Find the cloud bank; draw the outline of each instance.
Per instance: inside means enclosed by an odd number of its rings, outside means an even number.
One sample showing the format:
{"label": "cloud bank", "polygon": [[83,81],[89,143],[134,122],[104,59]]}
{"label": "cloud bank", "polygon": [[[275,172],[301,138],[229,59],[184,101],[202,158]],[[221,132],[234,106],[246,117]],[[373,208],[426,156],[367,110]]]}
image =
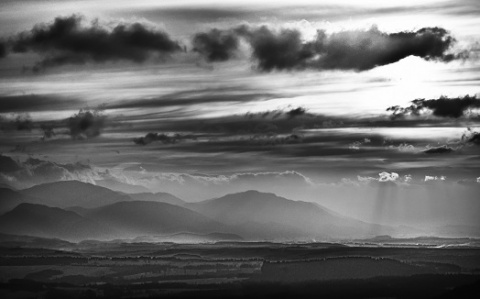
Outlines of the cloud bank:
{"label": "cloud bank", "polygon": [[178,43],[172,40],[167,33],[147,26],[140,23],[121,23],[110,29],[101,25],[97,19],[89,24],[84,24],[82,17],[75,15],[67,17],[58,17],[50,24],[37,24],[33,29],[21,33],[13,38],[12,51],[18,53],[33,52],[38,54],[42,57],[33,70],[40,70],[44,68],[69,64],[84,64],[88,62],[94,62],[98,63],[123,60],[140,63],[155,55],[163,55],[172,53],[181,49]]}
{"label": "cloud bank", "polygon": [[224,30],[214,29],[206,33],[200,33],[194,36],[193,45],[197,44],[198,52],[210,61],[224,61],[232,58],[239,47],[238,39],[245,39],[252,49],[252,57],[260,71],[313,69],[322,70],[349,70],[362,71],[393,63],[409,56],[415,56],[428,60],[448,62],[455,59],[463,59],[467,57],[467,53],[454,53],[450,52],[452,46],[455,42],[454,38],[447,30],[437,27],[428,27],[413,31],[406,31],[394,33],[385,33],[373,27],[368,30],[347,30],[328,34],[325,30],[318,30],[315,39],[305,41],[300,31],[295,29],[287,29],[275,30],[265,26],[256,28],[243,25],[233,29]]}
{"label": "cloud bank", "polygon": [[[192,50],[209,62],[221,62],[236,58],[244,43],[249,45],[251,50],[251,58],[257,70],[268,72],[278,70],[297,71],[306,69],[323,70],[344,70],[363,71],[396,62],[409,56],[416,56],[426,60],[447,62],[457,59],[466,59],[469,55],[467,51],[453,52],[452,47],[457,40],[445,29],[438,27],[427,27],[414,31],[404,31],[393,33],[382,32],[376,26],[366,30],[345,30],[331,33],[319,28],[314,38],[306,39],[298,29],[275,29],[268,26],[254,26],[242,25],[228,29],[213,28],[208,31],[194,33],[191,39]],[[125,61],[140,63],[154,57],[164,57],[176,52],[186,51],[186,47],[182,46],[165,31],[137,22],[121,22],[111,26],[103,25],[98,19],[88,23],[79,14],[65,17],[57,17],[53,22],[38,24],[31,29],[10,37],[5,43],[0,40],[0,58],[6,56],[7,52],[20,53],[34,52],[41,57],[31,70],[40,71],[46,68],[71,64],[101,63],[115,61]]]}
{"label": "cloud bank", "polygon": [[419,116],[427,114],[431,114],[436,117],[453,118],[458,118],[468,116],[474,114],[472,110],[480,109],[480,100],[475,96],[466,95],[463,97],[451,98],[443,96],[437,99],[416,99],[412,101],[412,105],[407,107],[393,106],[386,109],[392,113],[392,119],[410,116]]}

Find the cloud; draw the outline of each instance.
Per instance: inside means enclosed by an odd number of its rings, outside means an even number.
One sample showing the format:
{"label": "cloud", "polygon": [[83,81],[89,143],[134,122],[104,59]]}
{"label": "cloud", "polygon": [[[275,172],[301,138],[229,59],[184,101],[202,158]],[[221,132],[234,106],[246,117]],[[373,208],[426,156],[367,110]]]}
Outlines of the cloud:
{"label": "cloud", "polygon": [[278,180],[287,180],[291,182],[296,182],[301,184],[310,185],[314,184],[311,179],[304,175],[296,171],[285,171],[283,172],[270,172],[248,173],[240,173],[234,174],[229,177],[230,182],[234,182],[238,181],[248,185],[253,183],[259,180],[266,179],[271,180],[278,183]]}
{"label": "cloud", "polygon": [[78,108],[84,104],[74,98],[59,97],[59,96],[51,94],[37,95],[31,94],[29,95],[6,95],[0,96],[0,113],[19,112],[27,112],[50,111],[68,110]]}
{"label": "cloud", "polygon": [[181,107],[204,104],[227,103],[243,103],[248,102],[269,100],[275,98],[279,98],[283,95],[271,93],[263,93],[241,85],[237,86],[185,90],[171,93],[157,97],[120,101],[112,103],[106,103],[104,107],[107,109],[129,109],[152,108],[177,107]]}
{"label": "cloud", "polygon": [[247,37],[252,49],[252,55],[258,64],[257,67],[263,71],[271,71],[275,69],[280,70],[289,70],[299,68],[305,68],[307,65],[307,60],[311,58],[314,54],[309,47],[302,43],[301,35],[299,31],[292,29],[284,29],[277,33],[265,26],[253,30],[246,27],[242,27],[241,34]]}
{"label": "cloud", "polygon": [[363,144],[367,144],[371,142],[372,141],[368,138],[364,138],[364,140],[360,141],[356,141],[350,144],[348,148],[352,150],[360,150],[360,148]]}
{"label": "cloud", "polygon": [[147,26],[140,23],[121,23],[110,29],[101,25],[97,19],[89,24],[85,25],[82,17],[75,15],[67,17],[58,17],[50,24],[37,24],[33,29],[19,34],[13,38],[12,51],[17,53],[34,52],[42,55],[42,60],[34,66],[34,70],[40,70],[44,68],[68,64],[84,64],[88,62],[103,63],[103,62],[124,60],[139,63],[144,61],[156,54],[161,55],[172,53],[181,49],[178,43],[172,40],[167,33]]}
{"label": "cloud", "polygon": [[404,175],[404,180],[407,184],[408,183],[412,181],[412,176],[410,175]]}
{"label": "cloud", "polygon": [[106,117],[98,110],[81,110],[76,114],[67,119],[67,125],[70,131],[70,136],[74,139],[83,139],[95,137],[99,136],[101,133],[101,131],[105,125]]}
{"label": "cloud", "polygon": [[153,142],[159,141],[163,143],[164,144],[175,144],[180,141],[182,140],[189,139],[196,139],[196,137],[191,135],[182,135],[177,133],[168,135],[168,134],[161,133],[163,134],[158,133],[154,133],[150,132],[151,133],[147,133],[144,137],[141,137],[133,139],[133,142],[138,145],[147,145]]}
{"label": "cloud", "polygon": [[480,145],[480,132],[473,131],[471,128],[468,128],[468,131],[462,135],[462,141],[468,143],[466,144],[471,144]]}
{"label": "cloud", "polygon": [[443,146],[442,146],[430,148],[424,151],[423,152],[427,154],[443,154],[450,153],[454,152],[454,149],[445,145]]}
{"label": "cloud", "polygon": [[292,109],[286,112],[287,115],[292,118],[295,117],[303,115],[307,114],[306,113],[306,109],[302,107],[298,107],[293,109]]}
{"label": "cloud", "polygon": [[358,175],[357,178],[358,183],[353,180],[346,178],[342,179],[342,182],[355,185],[363,184],[380,183],[395,182],[393,183],[400,184],[411,183],[413,179],[412,180],[412,175],[409,174],[402,177],[397,173],[395,172],[390,172],[385,171],[378,173],[378,178],[376,178],[369,176],[362,176]]}
{"label": "cloud", "polygon": [[423,28],[416,31],[407,31],[389,34],[379,31],[377,28],[373,27],[366,31],[357,30],[349,31],[342,31],[328,35],[320,31],[314,45],[318,52],[324,55],[316,63],[320,68],[331,69],[343,69],[366,70],[379,66],[393,63],[409,56],[417,56],[427,60],[449,61],[458,58],[453,54],[448,54],[448,51],[454,42],[454,38],[444,28],[433,27]]}
{"label": "cloud", "polygon": [[33,129],[34,125],[34,124],[29,114],[18,114],[15,120],[15,126],[17,130],[22,131],[30,131]]}
{"label": "cloud", "polygon": [[22,162],[17,162],[8,156],[0,155],[0,162],[2,166],[0,169],[0,182],[19,189],[27,188],[33,185],[44,183],[69,180],[77,180],[94,184],[96,180],[101,178],[103,174],[98,172],[94,167],[79,162],[72,164],[62,164],[30,157]]}
{"label": "cloud", "polygon": [[221,61],[225,61],[230,59],[234,57],[239,45],[239,39],[237,35],[233,32],[215,29],[213,29],[208,32],[204,33],[198,33],[194,36],[193,41],[193,50],[199,53],[206,58],[209,62]]}
{"label": "cloud", "polygon": [[0,167],[1,172],[5,173],[9,173],[17,171],[21,169],[21,168],[18,162],[12,159],[11,157],[0,154],[0,161],[1,169]]}
{"label": "cloud", "polygon": [[473,113],[472,110],[479,109],[480,107],[480,100],[475,96],[464,95],[464,97],[450,98],[443,96],[437,99],[416,99],[412,101],[412,105],[407,107],[393,106],[386,109],[392,113],[393,119],[409,116],[419,116],[430,113],[436,117],[455,118],[463,117]]}
{"label": "cloud", "polygon": [[380,173],[379,174],[379,182],[395,182],[399,177],[398,173],[392,172],[390,173],[386,172],[382,172]]}
{"label": "cloud", "polygon": [[5,56],[6,58],[7,52],[7,47],[6,43],[0,40],[0,59],[4,58]]}
{"label": "cloud", "polygon": [[40,128],[43,132],[43,136],[41,138],[42,141],[44,141],[47,139],[53,138],[53,137],[57,135],[58,134],[54,131],[54,127],[50,124],[42,124],[41,123]]}
{"label": "cloud", "polygon": [[[449,52],[455,40],[446,29],[435,27],[428,27],[413,31],[406,31],[394,33],[385,33],[373,27],[368,30],[346,30],[329,34],[323,30],[317,30],[317,36],[312,40],[304,40],[299,30],[293,29],[285,29],[275,30],[265,26],[255,28],[244,25],[233,29],[225,30],[215,29],[207,33],[199,33],[194,37],[194,41],[199,36],[204,37],[204,50],[199,52],[206,56],[207,60],[217,61],[229,59],[238,48],[238,38],[245,39],[252,49],[252,57],[261,71],[314,69],[323,70],[330,70],[334,69],[362,71],[393,63],[409,56],[416,56],[428,60],[448,62],[455,59],[467,59],[467,53],[453,53]],[[221,37],[231,42],[222,42]]]}
{"label": "cloud", "polygon": [[[403,152],[414,152],[415,150],[415,146],[411,144],[403,143],[402,143],[396,147],[398,151]],[[391,145],[390,144],[389,148],[395,148],[395,146]]]}
{"label": "cloud", "polygon": [[[225,61],[234,58],[244,42],[250,46],[252,59],[255,63],[257,69],[262,71],[315,69],[320,70],[350,70],[361,71],[396,62],[409,56],[416,56],[424,59],[447,62],[457,59],[464,59],[468,57],[468,52],[455,53],[451,52],[455,39],[447,30],[437,27],[428,27],[413,31],[406,31],[394,33],[385,33],[374,27],[367,30],[345,30],[328,34],[325,30],[318,30],[315,38],[306,40],[298,29],[273,29],[266,26],[255,27],[243,25],[238,27],[227,29],[214,29],[194,34],[191,41],[193,50],[210,62]],[[98,20],[87,23],[82,16],[73,15],[66,17],[57,17],[53,22],[38,24],[29,31],[22,32],[9,39],[8,45],[12,52],[20,53],[33,52],[40,55],[41,59],[31,70],[38,71],[51,67],[70,64],[101,63],[112,61],[126,61],[141,63],[153,57],[164,57],[175,52],[181,52],[183,47],[166,32],[138,22],[104,25]],[[0,57],[6,55],[6,44],[0,42]]]}
{"label": "cloud", "polygon": [[285,110],[286,109],[278,109],[261,112],[253,113],[248,111],[245,115],[246,118],[251,119],[257,118],[266,119],[270,119],[274,120],[279,119],[292,119],[296,117],[305,116],[311,117],[315,115],[311,114],[307,114],[307,109],[303,107],[296,107],[298,108],[293,108]]}
{"label": "cloud", "polygon": [[446,176],[430,176],[426,175],[424,180],[425,182],[432,181],[444,181],[446,180]]}
{"label": "cloud", "polygon": [[156,192],[168,192],[176,195],[183,199],[195,201],[216,197],[229,193],[238,192],[249,190],[256,190],[280,194],[284,192],[292,192],[292,190],[300,190],[297,192],[307,192],[310,188],[315,187],[315,183],[311,179],[300,172],[288,170],[284,171],[258,172],[237,172],[221,174],[196,172],[182,173],[158,172],[159,168],[151,168],[146,164],[142,165],[129,166],[123,169],[112,169],[108,172],[110,177],[117,180],[124,180],[128,178],[129,184],[139,185]]}

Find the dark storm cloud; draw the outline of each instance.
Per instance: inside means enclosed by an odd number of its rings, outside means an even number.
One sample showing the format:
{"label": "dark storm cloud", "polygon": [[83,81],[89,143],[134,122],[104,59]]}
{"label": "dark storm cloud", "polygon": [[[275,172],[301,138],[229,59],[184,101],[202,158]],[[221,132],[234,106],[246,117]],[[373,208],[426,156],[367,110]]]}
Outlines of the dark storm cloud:
{"label": "dark storm cloud", "polygon": [[199,53],[207,59],[207,60],[212,62],[217,61],[225,61],[230,59],[234,56],[239,44],[239,38],[232,32],[224,31],[216,29],[213,29],[208,32],[204,33],[198,33],[194,36],[193,41],[193,50]]}
{"label": "dark storm cloud", "polygon": [[464,133],[461,139],[462,139],[462,141],[467,143],[468,144],[480,145],[480,132],[473,131],[471,128],[468,128],[466,133]]}
{"label": "dark storm cloud", "polygon": [[40,125],[40,127],[41,131],[42,129],[43,135],[41,138],[42,141],[44,141],[47,139],[49,139],[54,137],[58,134],[54,131],[54,126],[51,124],[44,124]]}
{"label": "dark storm cloud", "polygon": [[[316,38],[305,42],[300,32],[295,29],[288,29],[274,30],[264,26],[257,28],[241,26],[231,30],[212,30],[215,36],[223,36],[236,41],[235,37],[244,39],[252,46],[252,57],[256,61],[258,69],[265,71],[279,70],[328,69],[356,70],[361,71],[396,62],[409,56],[417,56],[427,60],[434,60],[446,62],[456,59],[463,59],[467,57],[467,53],[454,54],[449,52],[455,40],[446,29],[435,27],[429,27],[420,29],[416,31],[407,31],[389,34],[380,31],[374,27],[368,30],[347,30],[329,34],[322,30],[318,30]],[[200,52],[207,58],[212,55],[216,57],[220,55],[213,55],[215,49],[224,55],[218,60],[226,60],[232,56],[227,54],[238,50],[238,42],[226,44],[216,42],[213,50]],[[210,36],[211,33],[203,33],[203,36]],[[217,41],[211,37],[209,40]]]}
{"label": "dark storm cloud", "polygon": [[298,108],[293,108],[285,110],[283,109],[279,109],[271,110],[263,112],[253,113],[249,112],[245,114],[245,118],[252,119],[271,119],[273,120],[285,118],[293,118],[301,116],[306,116],[310,117],[317,116],[319,115],[309,114],[307,114],[307,110],[305,108],[301,107],[296,107]]}
{"label": "dark storm cloud", "polygon": [[259,70],[268,71],[276,69],[281,70],[285,69],[306,68],[308,61],[316,54],[309,43],[302,43],[300,32],[296,30],[284,29],[277,33],[271,30],[267,26],[263,26],[258,29],[251,30],[246,27],[240,28],[239,33],[247,37],[252,47],[252,55],[257,62]]}
{"label": "dark storm cloud", "polygon": [[1,167],[0,169],[2,173],[9,173],[21,170],[21,167],[17,161],[13,160],[11,157],[0,154],[0,163]]}
{"label": "dark storm cloud", "polygon": [[472,144],[480,145],[480,133],[477,132],[473,134],[468,140],[469,143],[474,143]]}
{"label": "dark storm cloud", "polygon": [[34,95],[33,94],[29,95],[0,96],[0,113],[24,112],[47,111],[57,111],[69,109],[76,109],[82,105],[78,100],[69,98],[62,98],[57,96],[51,95]]}
{"label": "dark storm cloud", "polygon": [[440,147],[436,147],[430,148],[424,151],[425,154],[445,154],[454,152],[454,149],[450,147],[446,146],[438,146]]}
{"label": "dark storm cloud", "polygon": [[31,118],[28,114],[22,114],[17,116],[15,120],[15,126],[17,130],[22,131],[30,131],[33,129],[34,125],[34,124]]}
{"label": "dark storm cloud", "polygon": [[67,119],[67,125],[70,131],[70,136],[74,139],[83,139],[95,137],[99,136],[106,122],[106,118],[100,111],[96,110],[81,110],[76,114]]}
{"label": "dark storm cloud", "polygon": [[140,23],[121,23],[110,29],[101,26],[98,21],[94,21],[87,25],[83,25],[82,18],[76,15],[66,17],[58,17],[50,24],[39,24],[29,31],[23,32],[12,38],[12,51],[21,53],[31,51],[42,55],[42,60],[36,65],[36,69],[67,64],[83,64],[89,62],[95,62],[100,63],[110,61],[126,60],[139,63],[144,61],[156,54],[162,55],[172,53],[181,49],[177,42],[173,41],[167,33],[147,27]]}
{"label": "dark storm cloud", "polygon": [[4,58],[7,54],[7,48],[6,43],[1,40],[0,41],[0,59]]}
{"label": "dark storm cloud", "polygon": [[386,109],[392,113],[392,118],[396,118],[408,116],[419,116],[426,113],[430,113],[438,117],[455,118],[459,118],[464,116],[473,109],[480,109],[480,100],[475,96],[466,95],[465,97],[449,98],[443,96],[437,99],[417,99],[411,102],[413,104],[407,107],[393,106]]}
{"label": "dark storm cloud", "polygon": [[164,144],[176,144],[176,143],[186,139],[196,139],[196,137],[192,135],[184,135],[177,133],[173,134],[155,133],[154,133],[150,132],[152,133],[148,133],[143,137],[141,137],[133,139],[133,142],[138,145],[147,145],[153,142],[160,142]]}
{"label": "dark storm cloud", "polygon": [[319,33],[315,42],[315,47],[320,47],[320,51],[326,53],[326,57],[319,62],[319,66],[323,68],[334,69],[346,69],[365,70],[373,68],[377,66],[393,63],[409,56],[417,56],[427,60],[449,61],[457,58],[456,56],[447,52],[455,40],[444,28],[433,27],[435,28],[423,28],[415,32],[403,32],[388,34],[382,32],[375,28],[365,31],[343,31],[327,36],[323,33]]}
{"label": "dark storm cloud", "polygon": [[306,109],[302,107],[298,107],[290,110],[286,113],[289,117],[295,117],[303,115],[306,113]]}

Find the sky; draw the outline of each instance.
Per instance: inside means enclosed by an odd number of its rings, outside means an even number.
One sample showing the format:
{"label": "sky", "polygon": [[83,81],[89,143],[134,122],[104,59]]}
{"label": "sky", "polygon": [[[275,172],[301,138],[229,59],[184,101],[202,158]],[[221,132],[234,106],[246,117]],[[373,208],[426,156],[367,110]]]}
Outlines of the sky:
{"label": "sky", "polygon": [[[480,2],[475,0],[445,1],[224,1],[70,1],[21,1],[5,0],[0,2],[0,149],[4,163],[0,171],[1,183],[18,189],[53,180],[76,179],[97,183],[101,181],[140,185],[152,191],[169,191],[192,202],[235,191],[259,189],[298,199],[319,202],[346,213],[356,192],[363,189],[361,197],[388,196],[377,192],[379,184],[388,183],[402,188],[395,196],[421,197],[425,190],[441,185],[468,198],[474,197],[480,181]],[[351,215],[365,220],[369,207],[377,205],[372,198],[370,206],[359,203]],[[7,170],[9,158],[17,165]],[[447,194],[441,189],[432,189],[435,194]],[[425,188],[411,194],[408,188]]]}

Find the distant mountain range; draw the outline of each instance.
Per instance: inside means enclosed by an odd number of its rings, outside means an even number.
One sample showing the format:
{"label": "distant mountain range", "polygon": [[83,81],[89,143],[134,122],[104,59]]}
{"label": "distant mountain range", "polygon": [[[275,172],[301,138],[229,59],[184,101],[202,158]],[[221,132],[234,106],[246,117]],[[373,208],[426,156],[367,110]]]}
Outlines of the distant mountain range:
{"label": "distant mountain range", "polygon": [[124,201],[146,201],[163,202],[178,205],[185,205],[184,201],[168,193],[147,193],[147,192],[132,194],[127,194],[120,192],[111,190],[107,188],[91,184],[78,181],[60,181],[62,182],[49,183],[37,185],[33,187],[19,191],[14,191],[7,188],[0,188],[0,195],[2,199],[0,202],[0,210],[4,205],[8,211],[8,206],[15,206],[22,202],[35,203],[53,207],[66,208],[70,209],[74,207],[85,209],[95,208]]}
{"label": "distant mountain range", "polygon": [[367,223],[340,215],[314,203],[290,200],[271,193],[252,191],[230,194],[218,198],[195,203],[188,203],[168,193],[147,193],[127,194],[111,190],[103,187],[76,181],[66,181],[39,185],[19,191],[4,188],[0,188],[0,233],[59,239],[76,242],[88,239],[97,240],[132,239],[196,242],[226,240],[306,241],[370,238],[379,235],[395,235],[396,230],[391,227]]}
{"label": "distant mountain range", "polygon": [[39,199],[37,203],[53,207],[58,207],[63,208],[77,206],[85,208],[94,208],[122,201],[127,201],[132,200],[128,195],[113,191],[109,189],[102,187],[77,181],[62,181],[60,182],[48,183],[35,186],[21,191],[22,194],[31,196]]}
{"label": "distant mountain range", "polygon": [[121,237],[132,237],[146,235],[168,234],[182,232],[202,233],[223,232],[227,232],[229,228],[222,224],[191,210],[166,203],[143,201],[136,201],[134,202],[121,202],[109,205],[88,211],[84,216],[88,218],[108,225],[122,232]]}
{"label": "distant mountain range", "polygon": [[366,223],[336,214],[317,204],[308,202],[290,200],[271,193],[264,193],[251,190],[197,203],[187,205],[187,207],[211,218],[235,227],[237,233],[247,238],[271,240],[303,239],[308,240],[314,239],[345,238],[373,235],[379,232],[391,232],[390,228]]}

